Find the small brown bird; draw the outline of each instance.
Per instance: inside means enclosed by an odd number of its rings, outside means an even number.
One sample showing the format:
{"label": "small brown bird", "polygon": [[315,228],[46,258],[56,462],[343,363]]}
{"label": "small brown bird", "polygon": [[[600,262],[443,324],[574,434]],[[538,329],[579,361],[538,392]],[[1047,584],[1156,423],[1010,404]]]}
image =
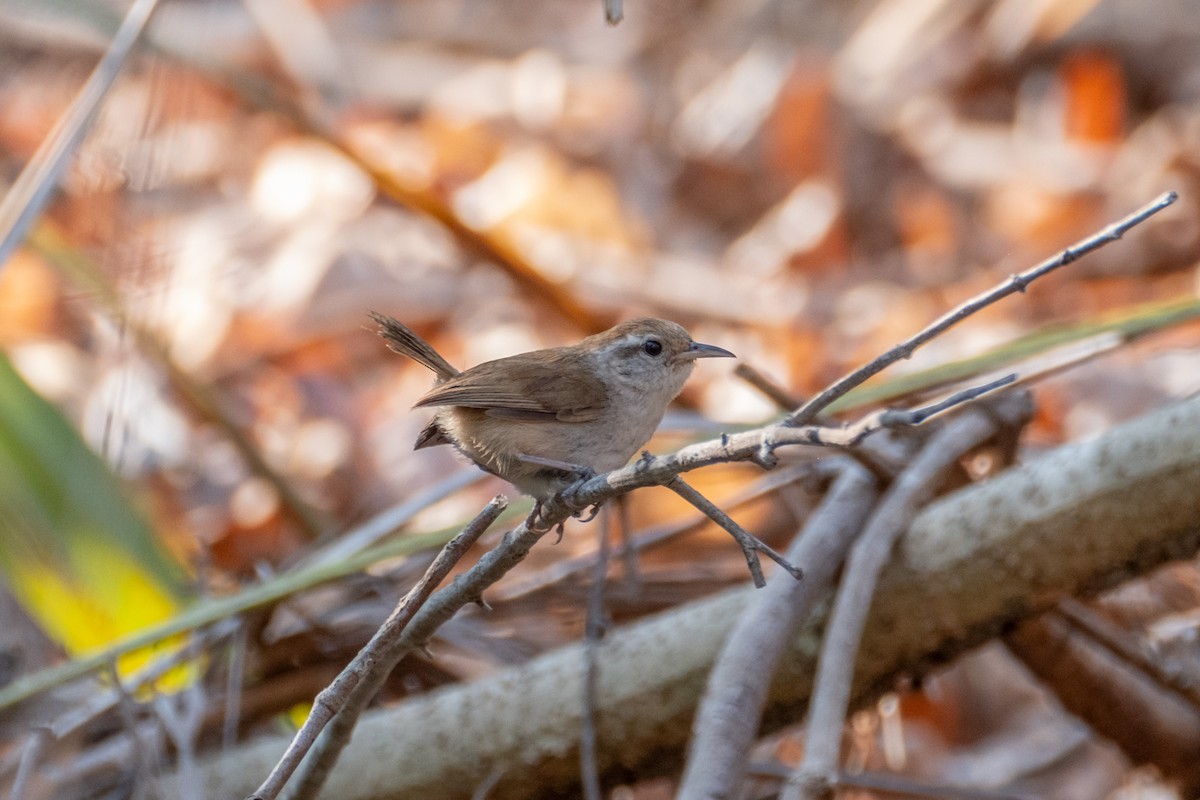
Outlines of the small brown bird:
{"label": "small brown bird", "polygon": [[589,474],[621,468],[655,432],[670,401],[678,395],[698,358],[734,356],[720,347],[694,342],[683,327],[671,321],[649,318],[631,320],[569,346],[533,351],[487,362],[460,372],[415,333],[396,319],[370,312],[389,348],[426,366],[436,374],[435,388],[418,400],[414,407],[438,407],[435,416],[417,438],[415,449],[449,443],[486,471],[500,476],[541,501]]}

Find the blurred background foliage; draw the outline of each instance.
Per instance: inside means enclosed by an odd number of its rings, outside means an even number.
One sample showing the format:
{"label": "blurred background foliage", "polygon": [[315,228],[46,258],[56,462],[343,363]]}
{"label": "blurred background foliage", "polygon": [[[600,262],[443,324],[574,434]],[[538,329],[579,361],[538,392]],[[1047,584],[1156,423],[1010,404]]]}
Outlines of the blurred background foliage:
{"label": "blurred background foliage", "polygon": [[[1200,388],[1196,293],[1200,247],[1200,18],[1187,0],[941,0],[629,0],[621,26],[605,27],[599,1],[363,0],[163,0],[31,236],[0,269],[0,558],[12,595],[8,678],[49,665],[56,644],[75,654],[177,613],[190,598],[221,596],[306,566],[338,564],[390,531],[437,532],[471,516],[502,483],[466,478],[452,453],[409,450],[426,416],[408,411],[429,376],[389,355],[365,323],[368,308],[404,319],[458,365],[573,340],[640,312],[672,317],[804,397],[976,292],[1173,188],[1181,201],[1147,226],[933,343],[893,372],[915,374],[994,352],[998,363],[1028,354],[1009,344],[1087,335],[1119,318],[1136,343],[1042,383],[1025,453],[1084,437]],[[1168,785],[1058,710],[1047,716],[1045,691],[998,651],[954,668],[930,690],[903,693],[856,721],[853,759],[916,774],[995,785],[1038,773],[1056,797],[1097,797]],[[311,698],[362,643],[424,560],[387,559],[354,574],[237,617],[238,627],[192,644],[215,654],[196,680],[212,711],[185,746],[196,752],[279,723],[279,713]],[[0,0],[0,186],[28,167],[111,40],[128,3]],[[556,566],[593,551],[585,528],[531,556],[521,583],[499,588],[494,615],[464,614],[443,629],[436,662],[405,663],[388,689],[391,698],[492,671],[579,636],[585,580]],[[637,531],[692,530],[643,554],[640,592],[614,588],[613,614],[628,620],[745,580],[741,556],[666,493],[650,490],[632,504]],[[778,409],[725,368],[699,370],[652,448],[770,418]],[[1124,591],[1144,599],[1111,613],[1164,648],[1194,640],[1199,583],[1191,564]],[[725,505],[748,493],[738,518],[771,541],[791,533],[808,500],[793,485],[762,490],[752,467],[725,467],[696,474],[700,489]],[[55,750],[62,788],[81,778],[66,765],[115,733],[106,728]],[[4,727],[10,776],[29,727],[50,711],[24,710]],[[338,534],[383,514],[362,542],[330,550]],[[908,745],[885,748],[881,732],[900,719]],[[785,737],[768,745],[785,762],[796,745]],[[1037,730],[1061,732],[1052,748],[1032,743]],[[1011,705],[982,703],[982,692],[1009,692]]]}

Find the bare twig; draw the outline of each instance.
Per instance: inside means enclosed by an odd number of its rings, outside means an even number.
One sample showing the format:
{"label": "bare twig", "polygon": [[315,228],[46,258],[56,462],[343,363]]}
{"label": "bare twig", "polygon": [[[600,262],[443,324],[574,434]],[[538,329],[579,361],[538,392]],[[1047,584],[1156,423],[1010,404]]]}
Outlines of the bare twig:
{"label": "bare twig", "polygon": [[155,694],[150,705],[176,754],[176,769],[183,779],[186,795],[180,800],[203,800],[202,785],[197,776],[196,756],[198,739],[203,722],[205,706],[205,693],[202,682],[192,683],[178,694]]}
{"label": "bare twig", "polygon": [[[262,800],[271,800],[278,795],[328,722],[338,712],[352,692],[365,678],[377,673],[384,662],[379,655],[392,648],[414,616],[453,567],[495,520],[508,504],[504,497],[496,496],[458,536],[445,545],[418,583],[402,599],[391,614],[368,643],[334,681],[316,697],[308,718],[295,736],[286,753],[252,797]],[[385,678],[394,662],[386,667]]]}
{"label": "bare twig", "polygon": [[[493,591],[492,599],[504,602],[513,600],[544,589],[590,568],[595,564],[596,552],[592,551],[574,557],[562,559],[524,578],[514,576]],[[794,483],[814,468],[810,461],[796,465],[791,465],[761,476],[752,483],[724,502],[724,507],[734,510]],[[710,521],[706,515],[699,515],[668,524],[657,526],[632,537],[624,546],[629,551],[624,555],[636,559],[637,554],[669,542],[682,535],[691,533],[705,526]],[[624,499],[624,495],[617,497],[615,502],[619,503]]]}
{"label": "bare twig", "polygon": [[241,702],[245,668],[248,632],[246,624],[238,624],[237,629],[231,639],[228,650],[228,673],[226,679],[226,697],[223,713],[222,748],[227,751],[233,747],[236,741],[238,728],[241,716]]}
{"label": "bare twig", "polygon": [[[523,559],[537,542],[553,528],[530,527],[527,521],[505,535],[500,544],[483,555],[475,565],[452,584],[433,594],[397,639],[375,656],[378,668],[363,676],[351,690],[329,729],[317,742],[301,773],[299,787],[289,796],[295,800],[315,796],[347,743],[359,716],[380,689],[394,665],[406,654],[422,646],[435,631],[467,603],[481,602],[483,591],[498,580]],[[559,499],[554,504],[556,516],[551,526],[565,520],[573,512]]]}
{"label": "bare twig", "polygon": [[867,364],[842,378],[803,405],[785,420],[789,426],[806,425],[831,403],[895,362],[909,358],[915,350],[953,326],[989,305],[1013,293],[1022,292],[1034,281],[1120,238],[1131,229],[1175,202],[1178,196],[1176,192],[1170,190],[1135,212],[1065,249],[1055,256],[1028,270],[1013,276],[1002,284],[965,302],[936,320],[924,329]]}
{"label": "bare twig", "polygon": [[1009,425],[1018,425],[1030,412],[1028,397],[1013,396],[1009,402],[997,406],[995,417],[974,408],[957,417],[938,430],[886,494],[851,551],[823,643],[807,729],[805,755],[800,768],[782,793],[785,800],[824,796],[836,777],[842,730],[850,696],[853,667],[878,578],[889,557],[896,538],[905,529],[918,507],[932,492],[940,475],[966,452],[995,434],[999,417]]}
{"label": "bare twig", "polygon": [[799,407],[803,402],[785,388],[748,363],[741,362],[734,369],[734,374],[756,389],[773,402],[781,409],[785,411]]}
{"label": "bare twig", "polygon": [[158,5],[157,0],[136,0],[130,7],[105,53],[65,115],[59,122],[52,133],[43,140],[36,153],[0,202],[0,269],[23,240],[33,222],[40,216],[57,187],[63,171],[89,129],[101,104],[108,93]]}
{"label": "bare twig", "polygon": [[881,427],[919,426],[960,406],[1001,390],[1014,384],[1018,377],[1014,374],[1007,374],[988,383],[959,391],[921,407],[914,409],[887,409],[878,417]]}
{"label": "bare twig", "polygon": [[[147,779],[155,773],[154,764],[162,754],[162,723],[155,722],[148,725],[140,724],[137,718],[138,703],[121,680],[115,661],[110,665],[109,676],[118,695],[117,709],[131,745],[133,768],[139,783]],[[196,783],[195,779],[187,782],[186,778],[191,777],[186,764],[178,773],[184,778],[187,785],[181,795],[184,800],[193,800]],[[148,728],[154,730],[157,734],[152,740],[142,735]]]}
{"label": "bare twig", "polygon": [[614,519],[621,541],[621,552],[624,568],[624,579],[629,590],[634,594],[640,591],[641,585],[641,576],[638,557],[639,547],[633,534],[629,503],[627,496],[620,496],[614,501],[615,509]]}
{"label": "bare twig", "polygon": [[803,579],[803,571],[790,563],[776,551],[748,532],[718,507],[677,476],[665,485],[731,534],[741,547],[751,573],[755,586],[761,588],[766,584],[757,553],[762,552],[778,564],[797,580]]}

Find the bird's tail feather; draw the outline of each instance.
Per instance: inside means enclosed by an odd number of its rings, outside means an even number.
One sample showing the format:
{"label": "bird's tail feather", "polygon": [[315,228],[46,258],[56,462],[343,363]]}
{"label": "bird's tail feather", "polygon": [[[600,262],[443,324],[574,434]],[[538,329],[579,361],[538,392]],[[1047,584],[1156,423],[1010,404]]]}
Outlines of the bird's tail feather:
{"label": "bird's tail feather", "polygon": [[460,371],[447,362],[434,348],[401,322],[391,317],[371,311],[369,315],[380,327],[379,333],[385,340],[392,351],[411,358],[434,372],[440,381],[456,376]]}

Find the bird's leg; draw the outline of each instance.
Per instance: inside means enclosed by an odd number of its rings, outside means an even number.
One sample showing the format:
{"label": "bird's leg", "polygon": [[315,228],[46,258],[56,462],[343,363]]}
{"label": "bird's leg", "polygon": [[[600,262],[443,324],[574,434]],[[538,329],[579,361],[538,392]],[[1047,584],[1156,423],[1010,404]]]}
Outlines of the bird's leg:
{"label": "bird's leg", "polygon": [[[579,515],[587,506],[579,507],[578,502],[574,499],[576,490],[578,486],[596,476],[595,470],[590,467],[540,456],[519,453],[516,458],[523,462],[559,471],[574,478],[573,482],[561,490],[559,494],[567,505],[574,510],[573,516],[579,519]],[[592,513],[582,522],[588,522],[595,518],[599,507],[592,507]]]}
{"label": "bird's leg", "polygon": [[534,506],[524,522],[525,527],[532,531],[539,531],[543,530],[539,525],[539,518],[544,504],[542,500],[535,498]]}
{"label": "bird's leg", "polygon": [[570,474],[580,476],[584,479],[595,476],[595,471],[589,467],[555,459],[522,453],[518,453],[516,457],[519,461],[560,471]]}

